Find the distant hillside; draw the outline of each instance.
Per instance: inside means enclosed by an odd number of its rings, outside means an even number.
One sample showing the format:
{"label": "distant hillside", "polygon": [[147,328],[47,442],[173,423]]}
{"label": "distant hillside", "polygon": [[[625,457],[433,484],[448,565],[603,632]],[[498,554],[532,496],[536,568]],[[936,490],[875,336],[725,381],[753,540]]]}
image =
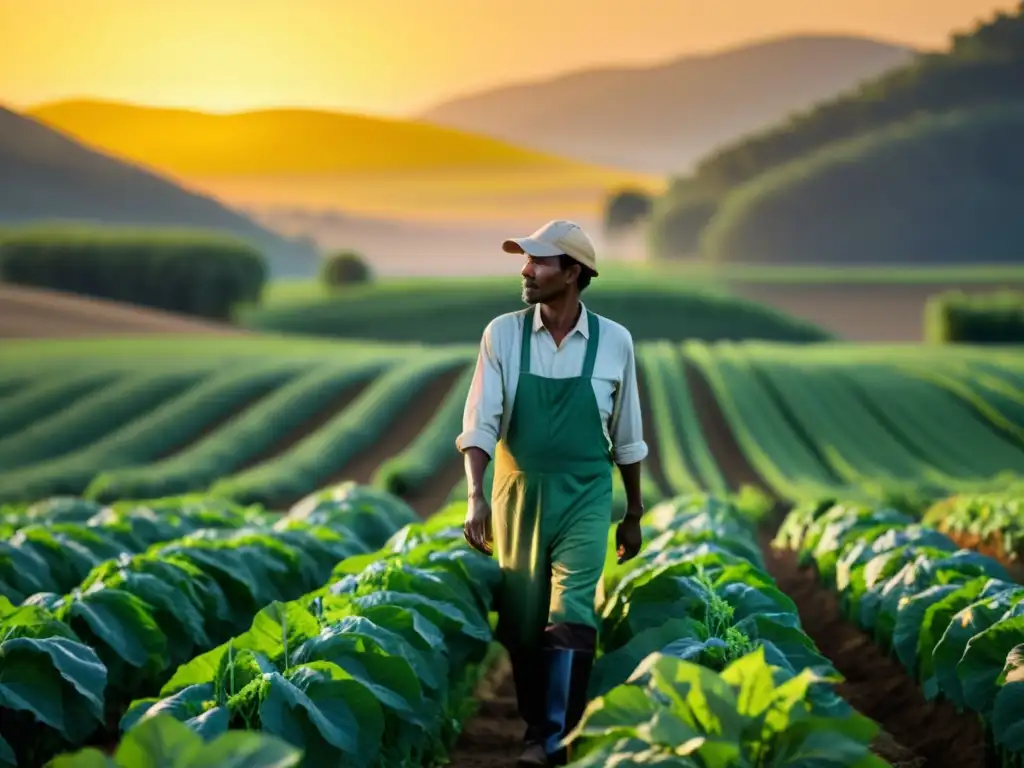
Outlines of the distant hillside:
{"label": "distant hillside", "polygon": [[[1024,171],[1021,167],[1021,140],[1012,133],[1012,106],[1024,104],[1024,2],[1015,13],[999,14],[968,32],[953,34],[945,52],[918,56],[910,63],[825,101],[814,108],[719,149],[704,158],[691,176],[678,178],[654,205],[648,233],[653,255],[667,258],[698,255],[744,261],[843,263],[873,261],[991,263],[1010,260],[1004,245],[1019,235],[1008,218],[990,215],[1004,206],[995,202],[999,195],[1024,196]],[[888,232],[889,247],[854,256],[849,244],[862,243],[869,229]],[[973,210],[986,219],[970,244],[960,240],[962,216]],[[829,240],[814,242],[805,229],[812,216],[816,222],[829,221]]]}
{"label": "distant hillside", "polygon": [[1024,263],[1024,219],[1019,212],[1024,195],[1024,104],[1023,100],[1017,106],[995,106],[914,118],[845,142],[835,142],[801,160],[765,172],[727,197],[701,235],[701,252],[712,261],[752,263],[820,263],[899,265],[935,263]]}
{"label": "distant hillside", "polygon": [[560,167],[578,164],[491,138],[415,122],[316,110],[284,109],[252,111],[226,115],[98,101],[68,101],[38,106],[28,113],[45,123],[64,131],[97,148],[180,175],[352,172],[472,167],[500,168]]}
{"label": "distant hillside", "polygon": [[684,171],[715,147],[781,119],[795,111],[908,61],[913,53],[908,48],[865,38],[846,36],[791,36],[743,46],[708,55],[687,56],[652,67],[616,67],[581,71],[548,80],[497,88],[442,103],[418,115],[423,120],[495,136],[515,143],[595,163],[612,165],[640,172],[666,173]]}
{"label": "distant hillside", "polygon": [[29,111],[33,116],[99,150],[167,173],[189,186],[248,210],[286,207],[325,211],[343,211],[346,215],[446,220],[533,220],[550,217],[550,209],[557,207],[560,216],[579,219],[597,217],[608,191],[626,185],[657,191],[664,187],[661,179],[583,163],[520,147],[501,140],[418,122],[315,110],[275,109],[225,115],[97,101],[72,101],[39,106]]}
{"label": "distant hillside", "polygon": [[34,120],[0,107],[0,225],[8,226],[51,221],[84,221],[106,225],[159,226],[179,226],[191,229],[208,229],[237,236],[253,244],[267,257],[273,275],[310,275],[316,270],[318,259],[316,253],[305,245],[287,240],[211,198],[186,190],[164,177],[87,148],[77,141]]}

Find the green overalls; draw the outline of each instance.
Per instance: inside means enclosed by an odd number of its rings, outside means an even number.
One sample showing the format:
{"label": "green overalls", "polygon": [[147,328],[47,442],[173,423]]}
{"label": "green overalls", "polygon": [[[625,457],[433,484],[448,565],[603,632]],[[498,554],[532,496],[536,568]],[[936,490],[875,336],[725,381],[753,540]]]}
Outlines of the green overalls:
{"label": "green overalls", "polygon": [[597,628],[595,595],[605,562],[612,503],[612,456],[591,382],[600,337],[599,317],[588,311],[589,338],[580,376],[562,379],[543,378],[530,372],[532,315],[524,311],[518,383],[506,435],[497,445],[492,490],[493,545],[504,577],[499,599],[498,638],[511,650],[529,651],[539,646],[546,625],[573,624]]}

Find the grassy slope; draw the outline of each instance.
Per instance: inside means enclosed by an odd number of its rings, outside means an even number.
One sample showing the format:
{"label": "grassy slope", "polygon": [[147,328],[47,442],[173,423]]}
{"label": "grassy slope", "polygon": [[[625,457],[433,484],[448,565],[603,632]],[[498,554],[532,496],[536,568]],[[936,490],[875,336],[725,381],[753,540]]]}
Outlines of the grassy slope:
{"label": "grassy slope", "polygon": [[[240,323],[254,330],[402,341],[422,340],[431,343],[476,343],[484,326],[497,315],[523,308],[517,278],[477,278],[465,280],[391,281],[349,288],[332,295],[309,293],[294,285],[289,298],[272,298],[267,306],[240,311]],[[664,275],[643,273],[591,285],[583,298],[593,310],[627,326],[635,339],[671,338],[734,339],[750,337],[796,341],[820,340],[828,336],[822,329],[774,311],[762,305],[705,290],[699,291],[685,282],[666,285]]]}
{"label": "grassy slope", "polygon": [[[938,115],[954,110],[1006,105],[1021,98],[1019,85],[1024,68],[1019,46],[1020,30],[1024,24],[1024,8],[997,14],[965,31],[953,30],[947,50],[921,57],[823,101],[811,108],[720,147],[701,160],[691,178],[678,180],[664,197],[652,227],[652,248],[667,258],[695,250],[698,235],[706,225],[706,218],[695,216],[690,198],[706,199],[715,204],[731,203],[740,190],[775,168],[798,164],[800,160],[834,144],[869,136],[880,129],[899,130],[899,124],[923,115]],[[936,160],[931,166],[912,168],[906,175],[921,178],[922,190],[949,188],[947,181],[934,178],[941,163]],[[802,260],[836,258],[826,246],[801,254]],[[780,230],[778,224],[763,225],[760,233],[770,235]],[[853,211],[852,216],[871,220],[872,212]],[[984,253],[964,255],[963,260],[987,258]],[[921,229],[912,221],[906,232],[916,234]]]}
{"label": "grassy slope", "polygon": [[1019,262],[1018,244],[1021,232],[1012,202],[1022,190],[1018,169],[1024,166],[1024,155],[1017,149],[1024,120],[1024,106],[1001,106],[921,117],[834,144],[763,173],[749,183],[733,188],[701,235],[700,252],[711,261],[816,262],[826,259],[842,264],[869,263],[901,265],[904,260],[921,263]]}

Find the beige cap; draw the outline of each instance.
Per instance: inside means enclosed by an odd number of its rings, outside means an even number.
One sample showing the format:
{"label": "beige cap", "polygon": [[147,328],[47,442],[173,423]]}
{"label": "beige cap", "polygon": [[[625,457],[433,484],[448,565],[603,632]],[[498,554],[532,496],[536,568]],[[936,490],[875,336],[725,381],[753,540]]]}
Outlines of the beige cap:
{"label": "beige cap", "polygon": [[597,275],[596,253],[592,241],[575,222],[564,220],[554,220],[547,223],[527,237],[506,239],[501,246],[506,253],[522,253],[539,258],[556,256],[565,253],[592,270]]}

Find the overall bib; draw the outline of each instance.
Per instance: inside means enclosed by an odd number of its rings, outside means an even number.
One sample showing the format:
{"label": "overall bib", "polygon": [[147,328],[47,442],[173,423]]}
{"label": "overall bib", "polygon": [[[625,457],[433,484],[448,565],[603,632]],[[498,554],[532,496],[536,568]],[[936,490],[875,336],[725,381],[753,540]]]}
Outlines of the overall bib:
{"label": "overall bib", "polygon": [[578,721],[586,702],[585,692],[596,645],[598,621],[594,600],[605,562],[612,503],[612,454],[591,382],[600,336],[599,317],[588,311],[589,338],[580,376],[561,379],[543,378],[531,372],[532,315],[524,312],[518,383],[506,435],[497,444],[492,491],[493,544],[503,576],[496,605],[499,616],[497,636],[511,654],[520,712],[528,724],[526,741],[543,743],[546,751],[556,763],[566,757],[555,745]]}

